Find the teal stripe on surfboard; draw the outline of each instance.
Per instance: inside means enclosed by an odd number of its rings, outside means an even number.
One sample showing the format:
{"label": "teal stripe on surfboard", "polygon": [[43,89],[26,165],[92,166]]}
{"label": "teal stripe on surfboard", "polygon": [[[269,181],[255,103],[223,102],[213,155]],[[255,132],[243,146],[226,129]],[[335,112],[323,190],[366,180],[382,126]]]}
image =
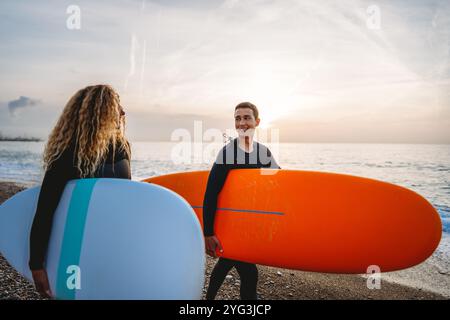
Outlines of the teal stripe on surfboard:
{"label": "teal stripe on surfboard", "polygon": [[67,274],[67,268],[72,265],[79,266],[82,244],[87,213],[93,189],[98,179],[81,179],[77,181],[73,191],[68,210],[65,224],[58,269],[56,287],[57,296],[63,299],[71,300],[75,299],[75,289],[70,289],[67,285],[67,281],[70,274]]}

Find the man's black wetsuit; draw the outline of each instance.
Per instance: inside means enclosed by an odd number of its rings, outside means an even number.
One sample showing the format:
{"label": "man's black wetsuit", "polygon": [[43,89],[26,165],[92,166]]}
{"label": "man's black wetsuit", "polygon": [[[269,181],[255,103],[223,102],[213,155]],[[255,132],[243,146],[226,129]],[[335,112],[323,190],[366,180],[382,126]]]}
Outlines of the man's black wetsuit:
{"label": "man's black wetsuit", "polygon": [[[218,196],[224,184],[230,170],[235,169],[270,168],[280,168],[267,147],[254,141],[252,152],[248,153],[238,147],[238,139],[232,141],[221,150],[210,172],[204,199],[203,208],[204,236],[214,236],[214,221],[217,208],[217,204]],[[258,273],[256,265],[239,261],[224,258],[220,258],[214,268],[210,278],[210,282],[206,296],[207,299],[214,299],[228,272],[235,267],[240,277],[241,283],[240,294],[242,300],[254,300],[258,297],[256,290],[258,278]]]}
{"label": "man's black wetsuit", "polygon": [[[58,205],[61,196],[66,184],[69,180],[81,178],[77,169],[74,165],[74,143],[72,146],[66,149],[58,159],[54,161],[51,167],[45,173],[39,196],[37,208],[32,227],[30,237],[30,255],[29,266],[31,270],[35,270],[44,268],[44,262],[50,236],[54,213]],[[114,153],[111,145],[104,163],[100,165],[95,174],[95,178],[118,178],[131,179],[130,160],[125,151],[119,151],[117,147]]]}

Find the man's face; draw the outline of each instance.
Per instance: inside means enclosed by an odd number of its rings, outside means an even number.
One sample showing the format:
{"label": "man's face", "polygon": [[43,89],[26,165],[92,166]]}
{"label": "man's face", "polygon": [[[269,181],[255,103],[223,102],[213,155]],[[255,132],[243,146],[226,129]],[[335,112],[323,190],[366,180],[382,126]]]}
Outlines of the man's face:
{"label": "man's face", "polygon": [[240,108],[235,111],[234,117],[235,119],[235,127],[240,137],[241,136],[246,136],[253,135],[254,131],[255,128],[259,125],[260,119],[255,119],[253,112],[253,110],[249,108]]}

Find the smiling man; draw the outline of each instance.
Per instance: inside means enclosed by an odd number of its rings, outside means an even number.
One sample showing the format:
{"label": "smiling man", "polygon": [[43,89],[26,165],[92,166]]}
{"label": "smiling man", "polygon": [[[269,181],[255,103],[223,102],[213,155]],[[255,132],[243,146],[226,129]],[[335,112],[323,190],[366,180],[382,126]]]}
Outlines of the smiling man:
{"label": "smiling man", "polygon": [[[259,113],[257,107],[251,103],[244,102],[237,105],[234,112],[235,124],[239,137],[233,140],[220,151],[209,175],[208,181],[203,204],[204,209],[203,213],[205,244],[207,254],[213,257],[217,257],[216,250],[225,251],[215,234],[214,229],[215,212],[216,214],[218,196],[226,180],[229,171],[233,169],[264,168],[280,168],[267,147],[253,140],[254,133],[256,128],[260,122]],[[255,264],[223,258],[219,258],[217,263],[212,272],[209,285],[206,296],[207,299],[214,299],[228,272],[235,266],[241,280],[240,295],[242,300],[253,300],[257,299],[257,291],[258,271]]]}

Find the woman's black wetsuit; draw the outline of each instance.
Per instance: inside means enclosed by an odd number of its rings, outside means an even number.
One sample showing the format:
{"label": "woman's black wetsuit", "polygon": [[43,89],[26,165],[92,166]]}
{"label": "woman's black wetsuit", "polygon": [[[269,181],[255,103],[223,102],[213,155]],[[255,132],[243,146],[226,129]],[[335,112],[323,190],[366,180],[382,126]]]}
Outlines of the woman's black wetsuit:
{"label": "woman's black wetsuit", "polygon": [[[72,146],[66,149],[58,159],[54,161],[51,167],[45,173],[39,196],[37,208],[32,227],[30,237],[30,255],[29,266],[31,270],[36,270],[44,268],[44,263],[53,221],[53,216],[65,187],[66,183],[70,180],[80,178],[77,168],[74,166],[75,150],[74,143]],[[116,178],[131,179],[130,160],[125,151],[119,151],[118,146],[114,152],[110,145],[106,159],[98,168],[94,176],[97,178]]]}
{"label": "woman's black wetsuit", "polygon": [[[236,169],[269,168],[280,168],[267,147],[256,142],[253,143],[253,151],[248,153],[239,148],[235,139],[223,148],[219,154],[210,172],[204,199],[203,208],[204,236],[210,236],[214,235],[214,223],[217,206],[218,196],[226,180],[229,170]],[[257,291],[258,271],[256,265],[249,263],[223,258],[219,259],[211,274],[210,281],[206,296],[206,299],[214,299],[228,272],[235,266],[241,281],[240,294],[242,300],[253,300],[257,299]]]}

